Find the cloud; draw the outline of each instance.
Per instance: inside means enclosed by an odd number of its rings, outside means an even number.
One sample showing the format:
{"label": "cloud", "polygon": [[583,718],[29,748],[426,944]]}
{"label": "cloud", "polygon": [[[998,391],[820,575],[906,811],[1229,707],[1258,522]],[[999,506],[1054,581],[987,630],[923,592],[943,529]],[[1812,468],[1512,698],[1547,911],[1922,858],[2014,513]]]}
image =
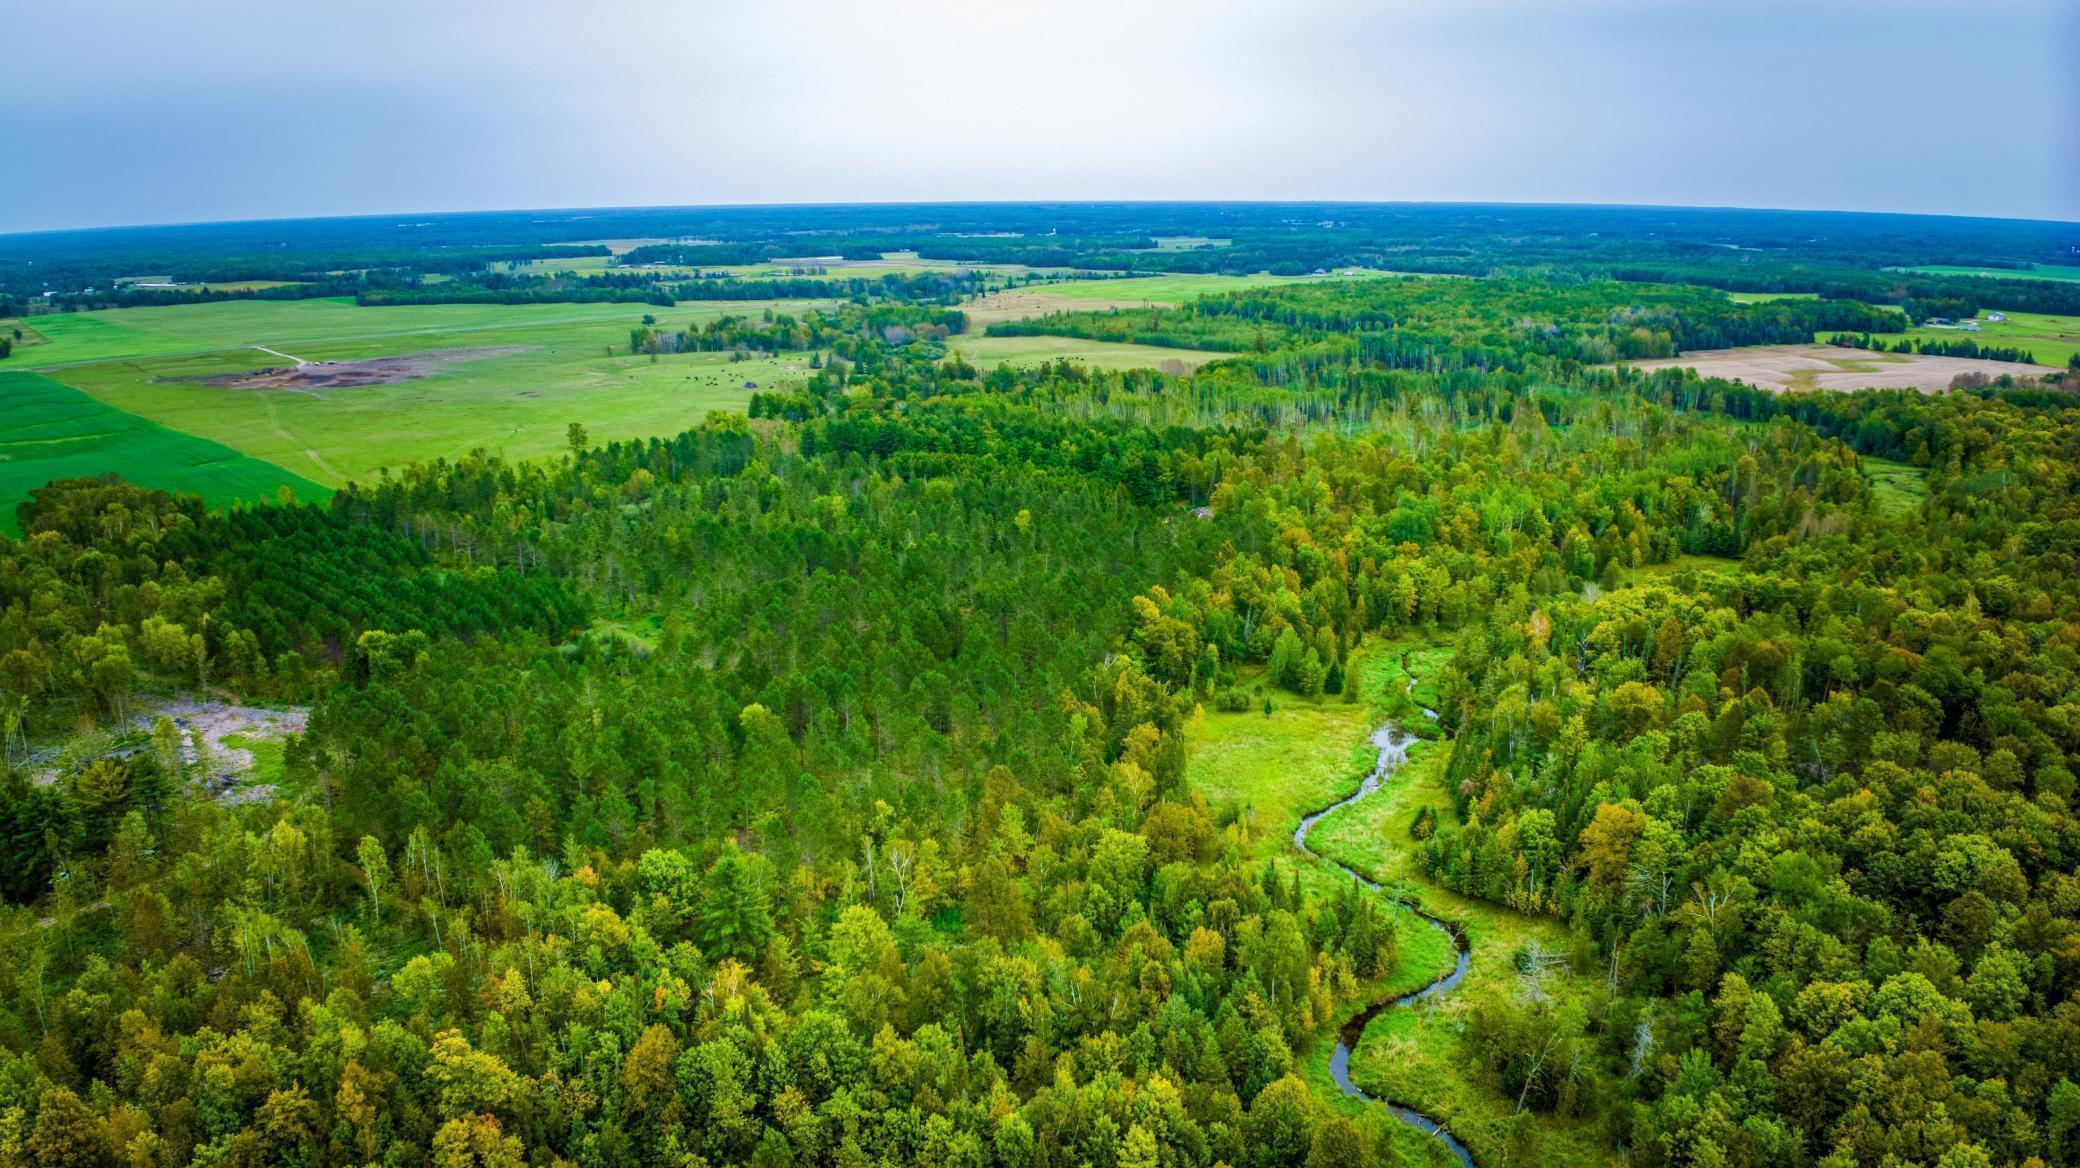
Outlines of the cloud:
{"label": "cloud", "polygon": [[548,3],[79,0],[30,7],[11,19],[17,45],[0,88],[14,128],[0,139],[0,230],[116,222],[518,206],[993,198],[1353,198],[1705,203],[2080,217],[2080,92],[2054,55],[2080,31],[2066,3],[1788,5],[1780,0],[1553,4],[1503,0],[1291,0],[1281,5],[1083,0],[1011,4],[920,0]]}

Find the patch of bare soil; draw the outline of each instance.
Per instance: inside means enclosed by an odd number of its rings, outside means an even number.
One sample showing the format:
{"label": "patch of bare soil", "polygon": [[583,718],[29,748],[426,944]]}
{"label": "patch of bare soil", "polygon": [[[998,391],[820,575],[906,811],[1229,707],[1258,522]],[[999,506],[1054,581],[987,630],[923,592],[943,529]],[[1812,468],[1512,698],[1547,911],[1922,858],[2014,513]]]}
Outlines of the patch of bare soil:
{"label": "patch of bare soil", "polygon": [[453,365],[502,357],[529,350],[534,346],[491,346],[487,347],[435,350],[404,356],[376,358],[354,361],[309,361],[290,368],[273,368],[251,373],[205,379],[202,384],[218,387],[315,393],[325,390],[357,388],[398,384],[431,375]]}
{"label": "patch of bare soil", "polygon": [[32,751],[23,762],[31,781],[43,786],[55,781],[66,766],[83,765],[93,757],[126,757],[152,748],[149,737],[161,717],[169,718],[179,732],[182,764],[223,804],[262,802],[275,794],[272,784],[247,782],[257,763],[251,748],[228,741],[234,738],[246,743],[304,732],[308,723],[309,707],[267,708],[243,705],[214,698],[201,700],[185,697],[146,702],[95,749],[89,739],[90,756],[77,755],[81,743],[48,747]]}
{"label": "patch of bare soil", "polygon": [[[149,733],[161,717],[169,718],[181,733],[183,765],[203,768],[200,779],[223,803],[261,802],[274,794],[272,785],[244,782],[256,764],[252,750],[225,741],[232,736],[245,740],[277,738],[306,731],[309,708],[292,706],[275,709],[242,705],[213,699],[199,701],[185,698],[161,702],[133,716],[131,727]],[[198,755],[195,741],[198,731],[202,741],[203,751]]]}
{"label": "patch of bare soil", "polygon": [[1640,369],[1688,367],[1702,376],[1738,380],[1765,390],[1824,390],[1847,392],[1870,388],[1908,388],[1931,394],[1946,391],[1960,375],[1974,374],[1994,378],[2005,374],[2020,379],[2060,372],[2052,367],[1994,360],[1927,355],[1882,353],[1820,344],[1751,347],[1695,351],[1676,358],[1625,363]]}

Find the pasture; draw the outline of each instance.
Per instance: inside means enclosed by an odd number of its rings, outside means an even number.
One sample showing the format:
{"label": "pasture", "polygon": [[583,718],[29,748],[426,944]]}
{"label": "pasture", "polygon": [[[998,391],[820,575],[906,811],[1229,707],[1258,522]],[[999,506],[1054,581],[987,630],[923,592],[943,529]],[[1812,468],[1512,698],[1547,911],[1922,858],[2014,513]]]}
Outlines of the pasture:
{"label": "pasture", "polygon": [[218,443],[174,430],[107,405],[74,388],[28,371],[0,372],[0,407],[9,422],[0,441],[0,532],[16,533],[15,507],[34,489],[55,478],[95,475],[115,470],[142,486],[199,494],[212,505],[274,497],[285,487],[304,501],[322,499],[330,492],[317,483]]}

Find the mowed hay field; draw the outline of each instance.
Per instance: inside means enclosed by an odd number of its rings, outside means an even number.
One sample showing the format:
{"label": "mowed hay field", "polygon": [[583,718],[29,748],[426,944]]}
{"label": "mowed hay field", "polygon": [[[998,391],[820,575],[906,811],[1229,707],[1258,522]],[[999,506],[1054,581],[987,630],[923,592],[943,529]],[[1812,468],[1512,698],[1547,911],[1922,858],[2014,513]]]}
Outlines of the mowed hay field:
{"label": "mowed hay field", "polygon": [[1907,388],[1930,392],[1944,391],[1959,374],[1982,373],[1993,378],[2005,374],[2020,377],[2056,372],[2053,368],[1979,359],[1880,353],[1816,344],[1760,346],[1691,352],[1681,357],[1624,363],[1638,369],[1679,367],[1695,369],[1700,375],[1741,381],[1759,388],[1792,391],[1827,390],[1846,392],[1870,388]]}
{"label": "mowed hay field", "polygon": [[0,532],[18,534],[15,509],[32,490],[55,478],[97,475],[116,470],[138,485],[200,495],[212,506],[276,496],[285,487],[305,501],[322,500],[330,491],[316,483],[218,443],[173,430],[104,404],[82,392],[33,372],[0,372],[0,412],[8,421],[0,440]]}
{"label": "mowed hay field", "polygon": [[[724,354],[684,354],[652,359],[627,353],[628,333],[647,312],[672,329],[722,316],[805,310],[806,302],[708,302],[667,309],[641,305],[453,305],[363,309],[341,301],[237,302],[38,318],[49,344],[36,346],[33,358],[48,376],[80,389],[107,405],[225,446],[327,486],[371,478],[382,468],[461,455],[479,447],[516,459],[561,451],[569,422],[583,423],[595,441],[670,435],[697,424],[710,409],[743,409],[754,389],[806,371],[807,355],[733,362]],[[438,352],[449,359],[429,363],[424,375],[386,384],[304,390],[211,384],[303,362],[351,362]]]}

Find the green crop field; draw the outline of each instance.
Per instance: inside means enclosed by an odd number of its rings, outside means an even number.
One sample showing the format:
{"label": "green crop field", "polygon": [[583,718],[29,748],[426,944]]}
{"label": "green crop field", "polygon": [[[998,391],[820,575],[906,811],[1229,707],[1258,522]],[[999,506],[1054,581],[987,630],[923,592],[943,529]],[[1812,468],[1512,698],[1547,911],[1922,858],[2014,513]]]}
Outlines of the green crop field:
{"label": "green crop field", "polygon": [[2005,279],[2037,279],[2061,281],[2080,281],[2080,266],[2037,264],[2022,268],[2002,268],[1932,265],[1895,269],[1912,273],[1946,275],[1966,275]]}
{"label": "green crop field", "polygon": [[15,533],[15,507],[35,488],[52,479],[118,471],[142,486],[199,494],[212,505],[274,497],[286,486],[302,500],[321,499],[330,492],[316,483],[212,441],[173,430],[102,403],[76,389],[27,371],[0,372],[0,406],[9,422],[0,443],[0,531]]}
{"label": "green crop field", "polygon": [[[2029,352],[2040,365],[2065,366],[2080,349],[2080,316],[2005,311],[2003,320],[1990,320],[1982,310],[1977,331],[1921,326],[1908,330],[1908,336],[1944,340],[1972,339],[1983,345],[2020,348]],[[1826,341],[1839,334],[1820,334],[1819,340]]]}

